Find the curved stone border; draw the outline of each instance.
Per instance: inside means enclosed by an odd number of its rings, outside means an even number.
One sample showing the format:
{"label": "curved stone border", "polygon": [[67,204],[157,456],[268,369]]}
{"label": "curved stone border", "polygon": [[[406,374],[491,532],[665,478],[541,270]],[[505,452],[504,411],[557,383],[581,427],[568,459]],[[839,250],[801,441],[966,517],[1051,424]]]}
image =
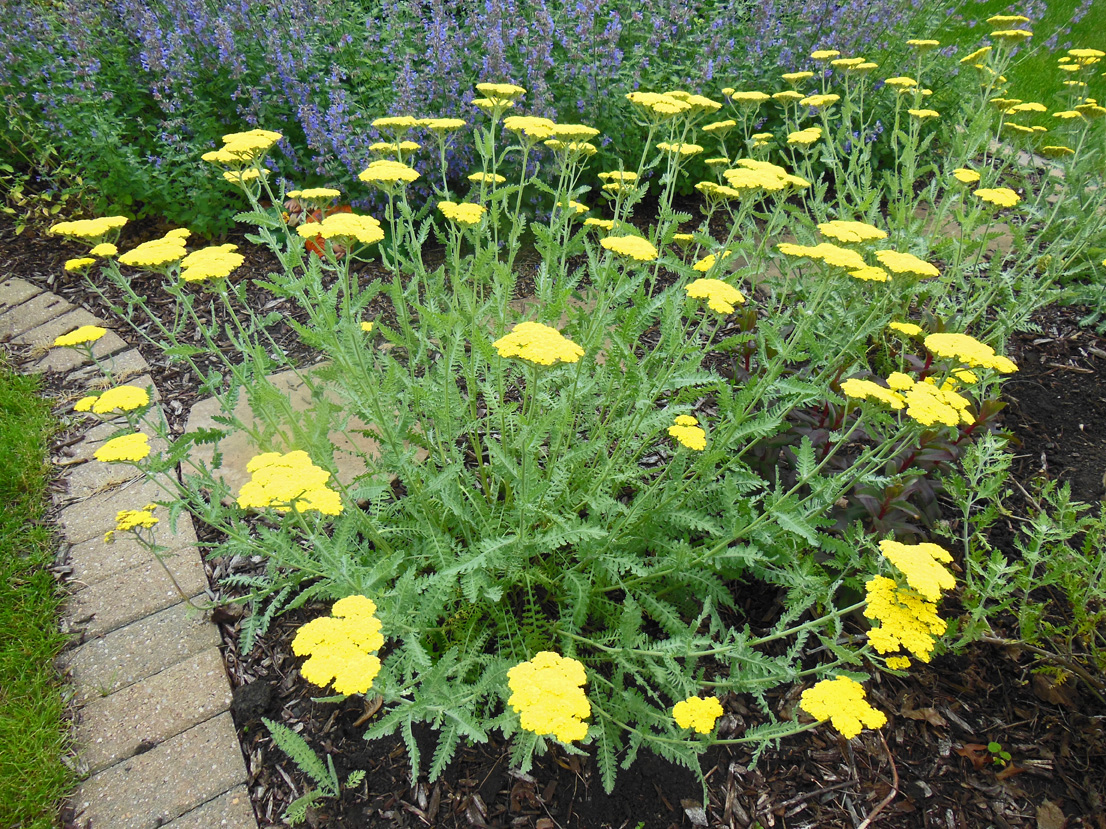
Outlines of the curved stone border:
{"label": "curved stone border", "polygon": [[[103,534],[114,525],[117,510],[140,508],[163,494],[156,482],[134,477],[133,468],[94,462],[91,454],[117,427],[95,423],[90,418],[82,438],[53,461],[62,468],[67,491],[55,493],[60,568],[67,573],[71,595],[61,624],[74,638],[60,660],[73,684],[78,761],[89,774],[71,799],[76,825],[90,829],[215,829],[258,829],[246,787],[247,772],[229,709],[232,695],[219,646],[220,634],[207,613],[185,603],[159,564],[138,544],[124,537],[108,547]],[[98,377],[98,370],[73,349],[47,349],[56,337],[80,326],[94,324],[111,329],[111,324],[24,280],[9,276],[0,280],[0,343],[10,343],[21,372],[54,372],[76,401]],[[167,563],[183,591],[190,597],[211,595],[190,516],[182,514],[172,533],[164,520],[158,527],[158,543],[169,548]],[[144,358],[111,331],[95,344],[94,354],[121,380],[148,387],[156,406],[158,395]]]}

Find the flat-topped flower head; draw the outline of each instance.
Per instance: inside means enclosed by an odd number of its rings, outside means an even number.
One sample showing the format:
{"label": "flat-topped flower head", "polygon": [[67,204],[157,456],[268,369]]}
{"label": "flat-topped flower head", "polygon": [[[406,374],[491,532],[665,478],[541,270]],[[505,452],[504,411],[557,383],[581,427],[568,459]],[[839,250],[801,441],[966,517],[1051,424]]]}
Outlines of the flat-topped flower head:
{"label": "flat-topped flower head", "polygon": [[735,309],[735,305],[745,304],[745,297],[738,289],[721,280],[705,278],[698,278],[684,287],[688,298],[705,299],[709,308],[719,314],[731,314]]}
{"label": "flat-topped flower head", "polygon": [[114,244],[105,242],[93,246],[89,252],[90,256],[102,258],[108,258],[118,256],[118,247]]}
{"label": "flat-topped flower head", "polygon": [[884,82],[886,86],[889,86],[898,90],[910,90],[918,86],[916,79],[905,76],[899,76],[886,79]]}
{"label": "flat-topped flower head", "polygon": [[1062,145],[1047,145],[1040,147],[1039,152],[1044,156],[1050,158],[1060,158],[1075,155],[1075,150],[1069,147]]}
{"label": "flat-topped flower head", "polygon": [[166,237],[145,242],[119,256],[118,262],[126,266],[149,268],[164,268],[179,261],[185,257],[187,252],[182,239],[178,236],[164,236]]}
{"label": "flat-topped flower head", "polygon": [[613,220],[609,220],[592,217],[588,217],[583,223],[585,227],[594,227],[608,231],[612,231],[615,225]]}
{"label": "flat-topped flower head", "polygon": [[840,96],[836,94],[817,94],[802,98],[799,102],[800,106],[805,106],[816,109],[820,109],[836,103],[840,100]]}
{"label": "flat-topped flower head", "polygon": [[313,619],[299,628],[292,642],[293,653],[298,656],[310,656],[301,669],[302,676],[314,685],[325,687],[333,682],[334,690],[340,694],[367,694],[381,666],[376,653],[384,644],[380,622],[375,616],[377,605],[364,596],[354,595],[340,600],[332,606],[331,616]]}
{"label": "flat-topped flower head", "polygon": [[518,85],[507,83],[491,83],[485,82],[476,84],[476,89],[480,94],[493,101],[513,103],[518,98],[526,93],[526,89]]}
{"label": "flat-topped flower head", "polygon": [[955,579],[943,564],[952,562],[952,557],[944,548],[932,543],[923,543],[910,545],[887,539],[879,542],[880,549],[885,558],[906,576],[909,586],[930,602],[940,601],[942,590],[951,590],[955,585]]}
{"label": "flat-topped flower head", "polygon": [[955,427],[961,424],[970,425],[976,421],[969,411],[970,401],[953,390],[954,383],[947,382],[939,388],[929,377],[926,382],[914,383],[905,391],[906,413],[908,417],[925,426],[931,426],[937,423],[950,427]]}
{"label": "flat-topped flower head", "polygon": [[890,280],[890,276],[884,269],[874,266],[867,266],[848,271],[850,276],[861,281],[876,282],[886,282]]}
{"label": "flat-topped flower head", "polygon": [[512,667],[508,672],[508,685],[512,693],[508,700],[508,706],[520,715],[520,724],[523,729],[541,735],[550,735],[564,743],[585,739],[588,727],[584,721],[592,712],[582,686],[588,681],[583,665],[576,660],[548,651],[541,651],[530,660]]}
{"label": "flat-topped flower head", "polygon": [[947,624],[937,613],[936,604],[925,599],[913,590],[899,588],[894,580],[877,575],[866,583],[867,606],[864,613],[866,618],[880,623],[869,631],[868,637],[876,651],[882,654],[895,653],[901,649],[905,649],[924,662],[928,663],[935,645],[935,637],[946,632]]}
{"label": "flat-topped flower head", "polygon": [[928,51],[936,48],[940,46],[940,42],[932,39],[911,39],[906,41],[906,44],[918,51]]}
{"label": "flat-topped flower head", "polygon": [[693,106],[687,102],[666,94],[638,91],[626,94],[627,100],[641,111],[650,116],[652,120],[664,120],[691,111]]}
{"label": "flat-topped flower head", "polygon": [[336,213],[326,217],[320,222],[311,222],[298,225],[297,232],[300,236],[310,239],[321,236],[325,239],[352,240],[365,244],[374,244],[384,239],[384,232],[378,220],[371,216],[348,213]]}
{"label": "flat-topped flower head", "polygon": [[729,98],[731,102],[740,106],[747,106],[756,107],[772,98],[769,94],[759,91],[742,91],[731,89],[723,90],[725,95]]}
{"label": "flat-topped flower head", "polygon": [[800,92],[793,90],[786,90],[771,94],[772,99],[782,104],[786,107],[787,104],[799,101],[805,96]]}
{"label": "flat-topped flower head", "polygon": [[528,321],[517,324],[510,333],[496,340],[493,344],[501,357],[510,358],[516,357],[539,365],[550,366],[558,362],[575,363],[584,355],[584,349],[566,338],[553,328],[537,322]]}
{"label": "flat-topped flower head", "polygon": [[1008,188],[981,188],[974,191],[974,193],[980,200],[992,205],[999,207],[1015,207],[1021,200],[1020,196],[1013,190]]}
{"label": "flat-topped flower head", "polygon": [[938,111],[930,109],[908,109],[907,111],[909,115],[920,120],[926,120],[932,118],[936,118],[940,117],[940,113]]}
{"label": "flat-topped flower head", "polygon": [[829,720],[835,729],[848,739],[856,737],[864,727],[879,728],[886,724],[886,716],[880,711],[871,707],[866,701],[863,686],[848,677],[839,676],[831,680],[823,680],[801,694],[799,707],[819,721]]}
{"label": "flat-topped flower head", "polygon": [[726,248],[720,255],[710,254],[693,264],[692,269],[699,272],[705,273],[711,270],[715,265],[719,261],[725,260],[731,255],[732,251]]}
{"label": "flat-topped flower head", "polygon": [[552,136],[553,138],[568,142],[572,142],[587,141],[598,136],[601,132],[597,129],[583,124],[554,124]]}
{"label": "flat-topped flower head", "polygon": [[237,252],[237,246],[232,244],[225,244],[201,249],[190,254],[181,260],[181,279],[187,282],[200,282],[225,278],[244,263],[244,257]]}
{"label": "flat-topped flower head", "polygon": [[973,170],[966,168],[958,168],[953,171],[953,175],[960,183],[971,184],[979,182],[981,178],[980,174]]}
{"label": "flat-topped flower head", "polygon": [[614,181],[631,183],[638,181],[638,176],[636,172],[630,171],[608,171],[597,173],[599,179],[606,181]]}
{"label": "flat-topped flower head", "polygon": [[680,415],[675,418],[674,425],[668,428],[668,434],[685,447],[697,451],[703,451],[706,447],[706,433],[699,425],[696,418],[688,415]]}
{"label": "flat-topped flower head", "polygon": [[621,256],[640,262],[655,261],[659,255],[657,249],[645,239],[637,236],[609,236],[600,240],[600,245],[606,249]]}
{"label": "flat-topped flower head", "polygon": [[1008,29],[1004,30],[997,30],[990,33],[990,37],[1002,40],[1017,42],[1030,38],[1034,35],[1031,31],[1022,29]]}
{"label": "flat-topped flower head", "polygon": [[480,223],[487,210],[484,206],[471,203],[456,203],[449,201],[443,201],[438,203],[438,209],[447,219],[460,225],[473,226]]}
{"label": "flat-topped flower head", "polygon": [[730,131],[737,126],[737,122],[732,119],[727,119],[720,121],[714,122],[705,125],[701,128],[703,132],[714,134],[724,137]]}
{"label": "flat-topped flower head", "polygon": [[149,404],[150,400],[148,392],[145,388],[127,385],[123,385],[106,390],[93,401],[89,410],[97,414],[107,414],[115,412],[130,412],[144,407]]}
{"label": "flat-topped flower head", "polygon": [[940,271],[933,265],[911,254],[890,250],[880,250],[875,252],[875,256],[880,263],[894,274],[907,275],[914,275],[924,278],[940,277]]}
{"label": "flat-topped flower head", "polygon": [[831,49],[827,50],[816,50],[810,54],[811,59],[821,61],[829,60],[840,56],[840,51]]}
{"label": "flat-topped flower head", "polygon": [[858,221],[834,220],[818,224],[817,227],[820,233],[843,243],[856,243],[887,238],[886,232],[872,225]]}
{"label": "flat-topped flower head", "polygon": [[146,457],[151,453],[147,435],[139,432],[114,438],[106,442],[94,452],[94,458],[103,462],[136,462]]}
{"label": "flat-topped flower head", "polygon": [[71,237],[93,242],[122,227],[127,223],[128,218],[120,216],[109,216],[87,219],[62,222],[52,225],[48,231],[51,235]]}
{"label": "flat-topped flower head", "polygon": [[989,368],[1003,374],[1018,371],[1016,364],[1004,356],[997,355],[993,349],[968,335],[955,333],[936,333],[925,337],[924,345],[936,356],[958,360],[967,366]]}
{"label": "flat-topped flower head", "polygon": [[959,62],[962,64],[969,64],[974,65],[990,53],[993,49],[993,47],[988,45],[989,46],[984,46],[961,58]]}
{"label": "flat-topped flower head", "polygon": [[286,193],[286,197],[298,199],[302,201],[327,201],[341,197],[341,193],[338,189],[323,187],[317,187],[315,188],[305,188],[301,190],[291,190]]}
{"label": "flat-topped flower head", "polygon": [[810,71],[796,71],[782,74],[781,79],[790,84],[794,85],[814,77],[814,72]]}
{"label": "flat-topped flower head", "polygon": [[713,731],[716,721],[724,713],[720,701],[714,696],[703,698],[692,696],[675,704],[672,710],[672,716],[679,727],[692,729],[698,733],[707,734]]}
{"label": "flat-topped flower head", "polygon": [[662,151],[681,156],[687,157],[699,154],[703,152],[704,148],[699,145],[690,143],[670,142],[659,142],[657,146]]}
{"label": "flat-topped flower head", "polygon": [[923,334],[923,329],[919,326],[913,323],[893,321],[888,324],[888,328],[910,337],[915,337]]}
{"label": "flat-topped flower head", "polygon": [[71,273],[84,271],[96,263],[97,260],[93,257],[80,257],[66,260],[64,263],[64,270]]}
{"label": "flat-topped flower head", "polygon": [[480,172],[468,175],[467,179],[472,182],[480,184],[502,184],[506,182],[506,178],[502,175]]}
{"label": "flat-topped flower head", "polygon": [[401,154],[405,153],[409,154],[421,149],[421,145],[416,142],[407,140],[402,141],[386,142],[375,142],[369,146],[369,151],[385,154]]}
{"label": "flat-topped flower head", "polygon": [[836,68],[848,70],[852,70],[866,62],[865,58],[861,57],[854,57],[852,58],[841,58],[835,59],[830,62],[830,65]]}
{"label": "flat-topped flower head", "polygon": [[153,514],[158,505],[151,503],[138,510],[121,510],[116,513],[116,525],[113,532],[126,532],[141,528],[152,528],[159,523],[158,517]]}
{"label": "flat-topped flower head", "polygon": [[995,15],[988,18],[986,22],[994,26],[1003,26],[1018,25],[1031,22],[1029,18],[1022,15]]}
{"label": "flat-topped flower head", "polygon": [[283,137],[281,133],[262,129],[255,129],[247,131],[227,134],[222,137],[223,146],[219,149],[202,154],[202,160],[212,163],[238,168],[257,162]]}
{"label": "flat-topped flower head", "polygon": [[256,456],[246,465],[252,479],[242,486],[237,499],[238,506],[245,508],[260,508],[273,507],[279,512],[288,512],[292,507],[301,512],[314,510],[327,515],[336,515],[342,512],[343,507],[338,493],[326,487],[331,473],[314,465],[307,453],[299,449],[288,453],[270,452]]}
{"label": "flat-topped flower head", "polygon": [[386,116],[374,119],[370,124],[375,128],[395,134],[401,134],[420,125],[419,119],[411,116]]}
{"label": "flat-topped flower head", "polygon": [[400,185],[413,182],[421,176],[414,168],[400,162],[392,160],[378,160],[369,164],[367,168],[358,175],[359,179],[364,182],[383,186]]}
{"label": "flat-topped flower head", "polygon": [[53,343],[53,347],[68,347],[90,344],[100,339],[107,333],[107,329],[93,325],[84,325],[66,334],[58,336]]}
{"label": "flat-topped flower head", "polygon": [[808,146],[818,141],[822,135],[822,129],[818,127],[810,127],[805,129],[789,133],[787,137],[787,143],[802,146]]}
{"label": "flat-topped flower head", "polygon": [[506,130],[524,136],[532,142],[552,138],[555,125],[553,121],[546,118],[530,116],[510,116],[504,120],[503,125]]}

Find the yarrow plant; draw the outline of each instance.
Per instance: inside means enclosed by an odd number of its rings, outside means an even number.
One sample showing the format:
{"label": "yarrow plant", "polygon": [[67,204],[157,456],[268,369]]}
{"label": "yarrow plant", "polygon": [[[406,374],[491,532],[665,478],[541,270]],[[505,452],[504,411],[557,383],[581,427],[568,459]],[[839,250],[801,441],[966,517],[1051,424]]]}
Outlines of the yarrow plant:
{"label": "yarrow plant", "polygon": [[[196,284],[187,278],[187,235],[172,232],[139,255],[103,258],[98,266],[136,308],[146,303],[122,270],[127,260],[160,274],[181,323],[154,322],[172,356],[189,361],[184,332],[225,357],[220,373],[197,372],[222,405],[220,429],[173,438],[156,454],[138,431],[100,448],[105,457],[158,469],[180,460],[187,470],[174,498],[228,537],[220,552],[264,558],[265,576],[239,579],[255,612],[244,625],[246,649],[281,609],[336,602],[296,636],[304,679],[339,693],[380,696],[380,712],[365,736],[403,734],[416,772],[424,760],[411,728],[425,722],[439,732],[428,770],[439,776],[463,739],[481,742],[495,730],[511,740],[513,762],[524,771],[554,741],[570,752],[593,750],[606,789],[643,747],[694,769],[710,744],[765,744],[827,722],[848,738],[886,721],[865,699],[862,683],[875,670],[902,670],[938,651],[945,627],[937,603],[954,585],[948,552],[930,538],[939,472],[991,425],[1002,375],[1017,370],[1000,346],[1027,309],[1012,300],[989,315],[1007,288],[1031,306],[1058,265],[1047,252],[1081,252],[1088,228],[999,255],[988,249],[992,207],[981,203],[952,170],[979,169],[983,185],[999,185],[1008,173],[960,152],[932,161],[933,216],[957,222],[959,236],[919,232],[912,209],[927,130],[949,118],[914,118],[895,127],[899,161],[878,199],[871,156],[838,146],[838,130],[862,120],[864,96],[885,95],[894,109],[920,108],[927,64],[879,90],[847,55],[817,93],[813,77],[791,77],[793,97],[638,90],[626,98],[624,114],[648,135],[645,150],[598,172],[594,190],[581,182],[593,156],[569,143],[601,139],[585,126],[526,113],[528,90],[510,83],[481,83],[471,110],[474,164],[459,187],[444,171],[407,164],[403,141],[424,119],[397,113],[375,122],[395,157],[368,161],[359,180],[385,202],[378,214],[342,212],[290,228],[279,183],[259,173],[280,139],[269,134],[229,139],[212,163],[233,174],[250,208],[241,214],[280,263],[258,287],[296,306],[294,332],[324,359],[310,367],[290,365],[272,331],[279,320],[250,307],[233,270]],[[191,450],[240,429],[258,449],[239,488],[228,485],[221,453],[202,463]],[[694,182],[694,145],[718,161],[691,189],[702,195],[699,219],[672,207],[679,181]],[[816,720],[777,720],[766,693],[795,682],[806,686],[799,707]],[[765,724],[742,730],[722,716],[730,694],[747,694],[763,709]],[[743,618],[741,596],[768,590],[782,597],[769,622]],[[770,150],[753,132],[759,106],[779,106],[786,121]],[[225,310],[231,355],[194,312],[200,298]],[[280,367],[295,370],[309,402],[300,411],[266,376]],[[533,239],[532,292],[523,298],[517,259],[527,238]],[[1020,274],[996,285],[976,276],[996,260]],[[428,266],[423,249],[431,234],[445,247],[439,264]],[[416,184],[433,190],[432,206],[419,210],[410,194]],[[656,211],[647,223],[634,214],[651,187]],[[806,146],[818,144],[830,167],[816,170]],[[523,209],[530,195],[549,207],[537,218]],[[251,405],[252,426],[234,414],[241,397]],[[552,140],[552,163],[529,163]],[[370,279],[359,264],[372,258],[384,266]],[[339,461],[350,454],[363,461],[352,474]]]}

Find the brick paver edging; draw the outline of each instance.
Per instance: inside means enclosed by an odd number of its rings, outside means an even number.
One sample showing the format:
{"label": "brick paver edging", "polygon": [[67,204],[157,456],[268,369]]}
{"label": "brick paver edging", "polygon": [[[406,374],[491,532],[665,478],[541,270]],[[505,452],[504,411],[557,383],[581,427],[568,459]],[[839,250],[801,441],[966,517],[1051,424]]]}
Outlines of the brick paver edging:
{"label": "brick paver edging", "polygon": [[[122,537],[109,547],[103,539],[120,509],[138,509],[162,496],[156,482],[137,477],[130,466],[103,464],[91,458],[96,448],[118,430],[118,424],[98,424],[90,416],[84,436],[54,461],[63,467],[66,492],[56,495],[58,533],[72,593],[61,625],[75,636],[61,663],[71,676],[76,708],[78,761],[89,773],[70,801],[79,827],[91,829],[258,829],[246,787],[247,771],[229,709],[232,695],[219,646],[219,632],[202,607],[209,604],[209,589],[190,516],[182,514],[172,534],[164,522],[158,525],[158,543],[169,548],[166,562],[178,584],[197,606],[185,602],[161,566],[137,542]],[[77,399],[100,378],[98,370],[75,349],[49,347],[58,336],[86,324],[110,329],[94,346],[96,358],[110,367],[115,379],[149,388],[155,407],[158,395],[145,360],[111,329],[111,324],[24,280],[10,276],[0,279],[0,343],[9,343],[23,373],[57,372]]]}

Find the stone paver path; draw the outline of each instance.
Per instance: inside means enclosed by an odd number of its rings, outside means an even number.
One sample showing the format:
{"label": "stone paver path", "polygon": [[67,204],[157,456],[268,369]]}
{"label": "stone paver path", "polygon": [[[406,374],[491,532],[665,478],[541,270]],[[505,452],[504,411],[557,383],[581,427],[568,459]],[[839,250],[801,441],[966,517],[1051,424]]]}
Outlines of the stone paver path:
{"label": "stone paver path", "polygon": [[[136,478],[131,466],[96,462],[91,454],[120,427],[118,423],[102,425],[88,415],[84,437],[57,459],[67,488],[56,496],[58,535],[65,548],[71,596],[62,625],[74,638],[61,660],[73,683],[78,760],[89,772],[72,799],[77,825],[91,829],[258,829],[246,787],[246,768],[230,713],[231,692],[221,652],[219,632],[203,608],[210,603],[209,589],[190,516],[184,513],[171,533],[165,519],[157,527],[157,542],[167,547],[166,564],[189,601],[185,601],[159,563],[142,547],[124,535],[110,546],[103,540],[119,509],[137,509],[164,496],[157,482]],[[101,377],[101,371],[74,349],[49,347],[56,337],[89,323],[109,328],[113,325],[22,279],[0,279],[0,344],[8,342],[22,372],[55,372],[72,395],[70,405]],[[155,407],[159,398],[143,358],[111,330],[95,344],[94,353],[122,381],[149,388]],[[154,452],[165,446],[151,440]]]}

